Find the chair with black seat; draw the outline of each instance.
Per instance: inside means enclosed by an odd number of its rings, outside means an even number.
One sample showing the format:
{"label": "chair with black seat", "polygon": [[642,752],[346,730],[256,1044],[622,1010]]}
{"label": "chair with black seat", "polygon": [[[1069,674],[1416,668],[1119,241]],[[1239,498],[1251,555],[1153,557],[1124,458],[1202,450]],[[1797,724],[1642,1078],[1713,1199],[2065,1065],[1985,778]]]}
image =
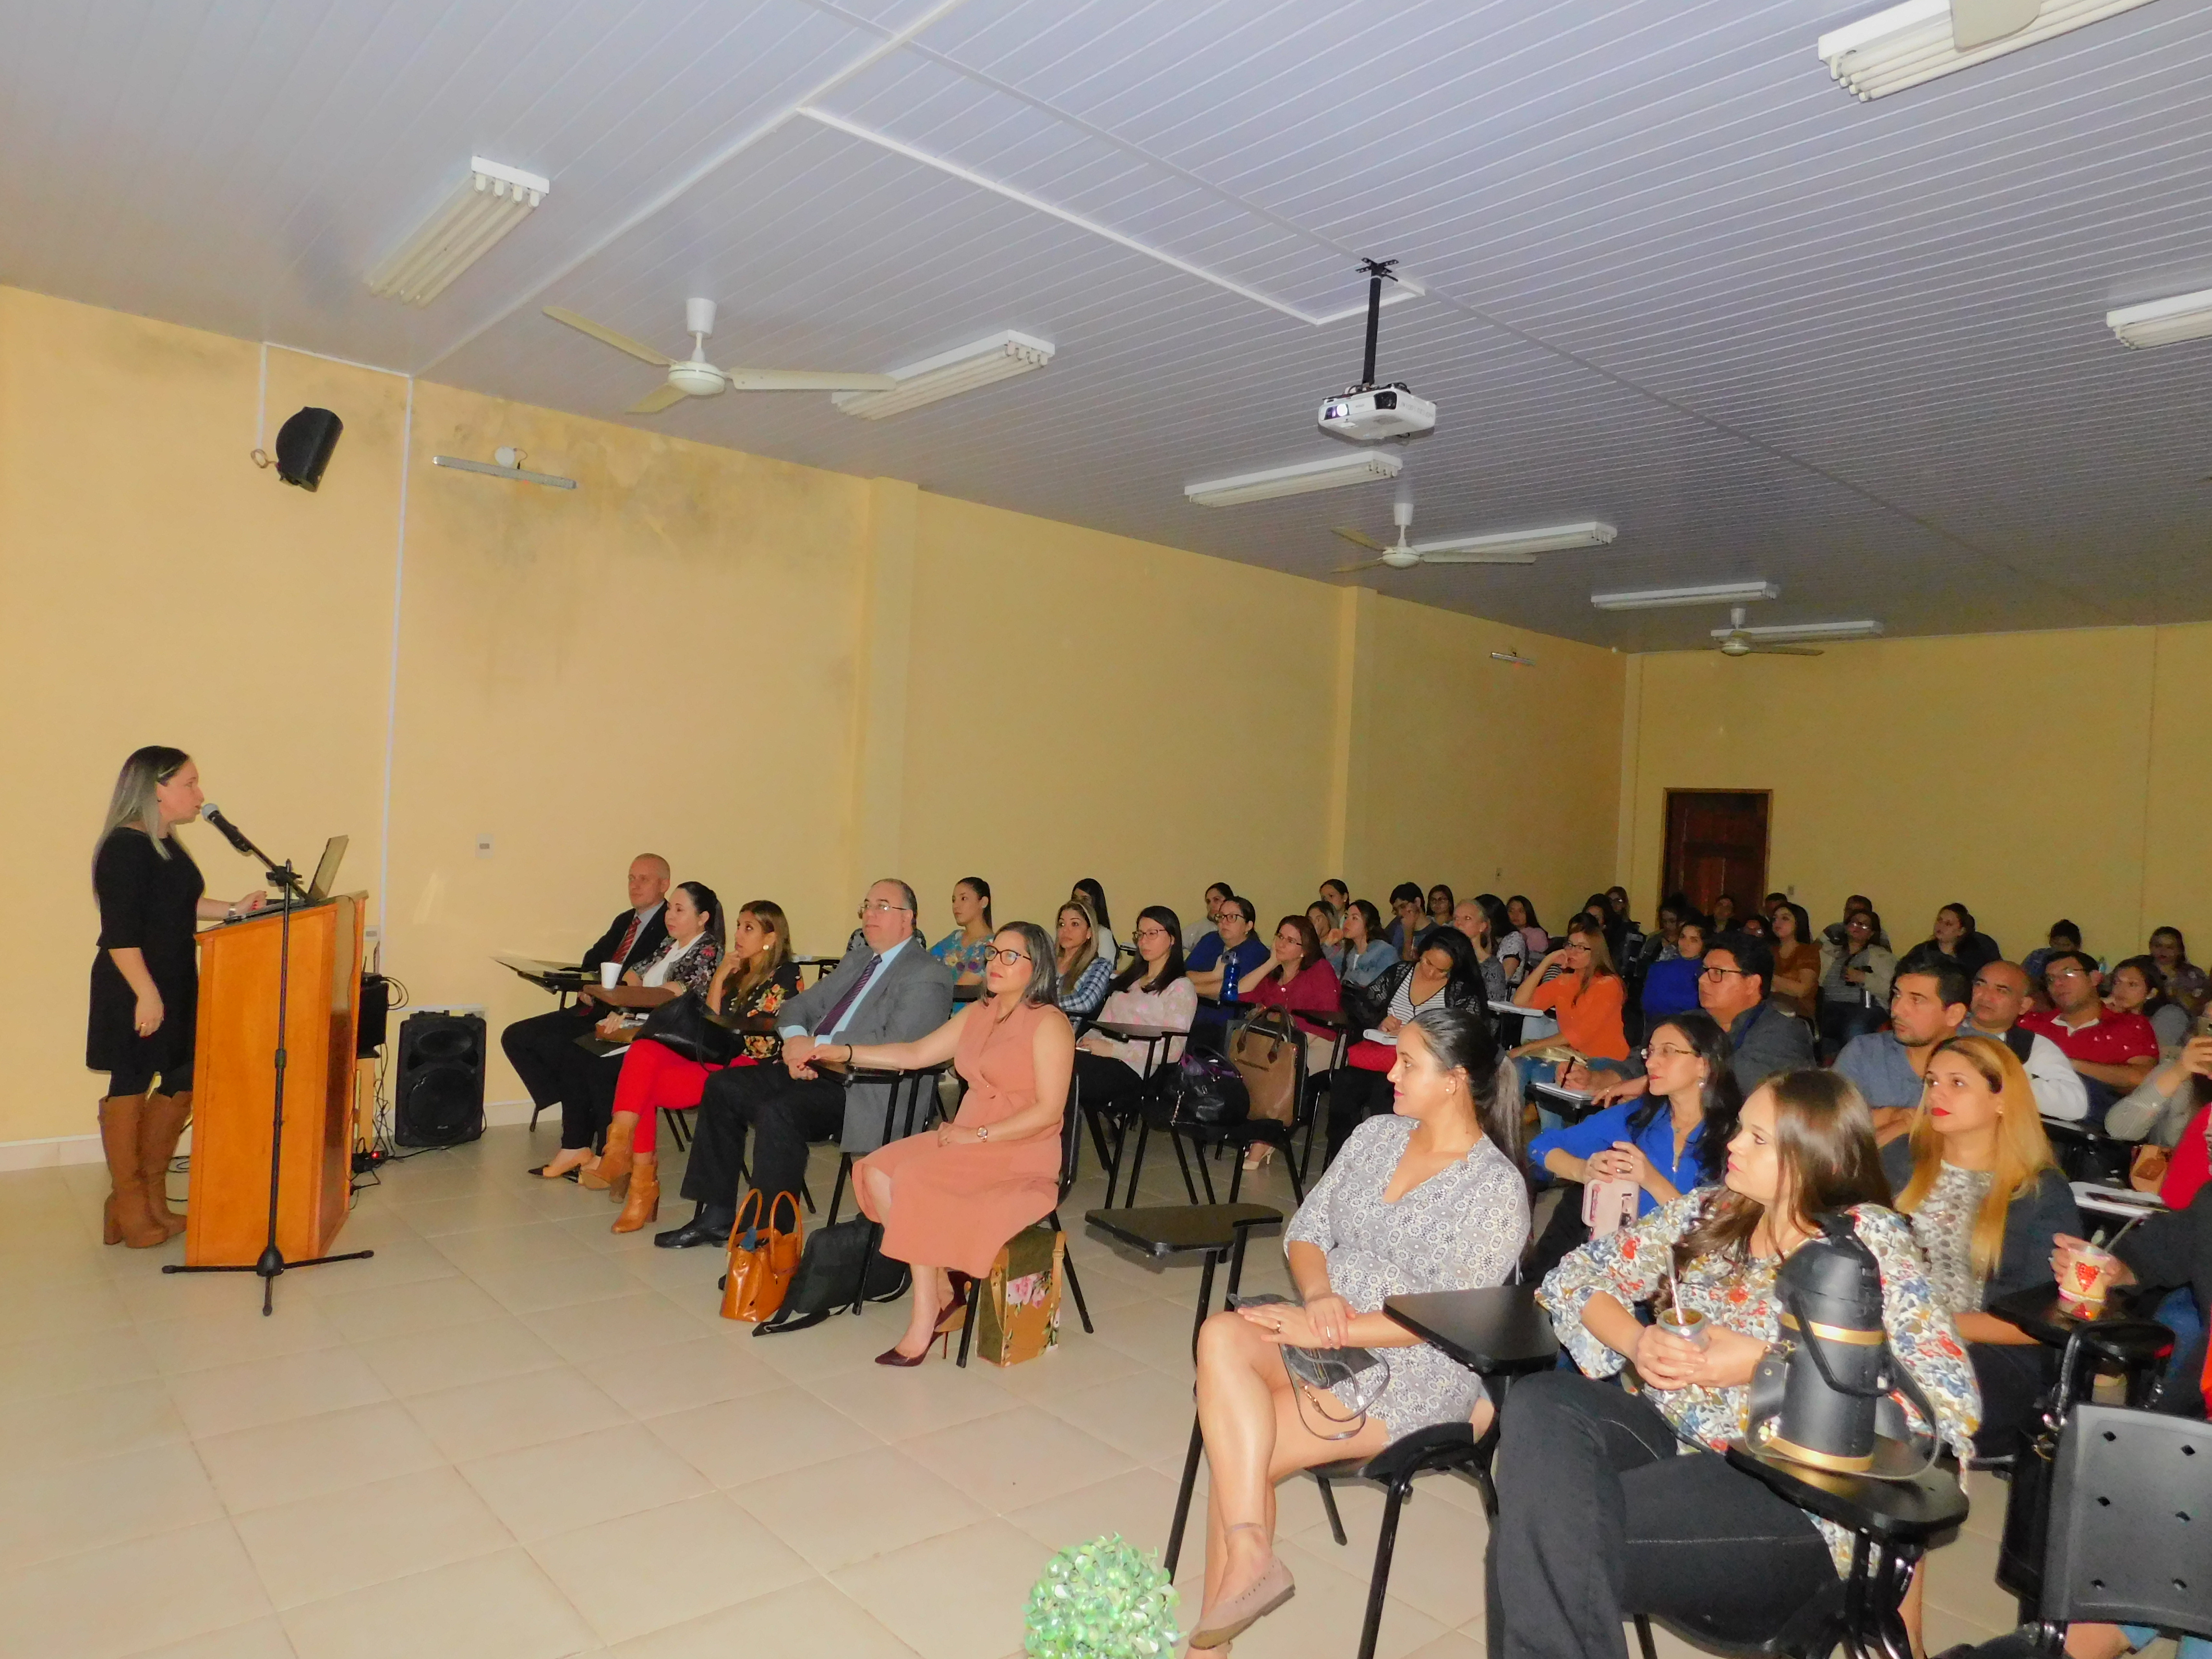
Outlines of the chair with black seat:
{"label": "chair with black seat", "polygon": [[[941,1066],[899,1072],[891,1078],[886,1098],[881,1145],[916,1133],[927,1127],[937,1109],[936,1084],[944,1069]],[[831,1206],[824,1225],[835,1224],[855,1158],[852,1153],[841,1150]],[[902,1091],[906,1097],[902,1119],[900,1109]],[[894,1124],[899,1125],[899,1134],[893,1135]]]}
{"label": "chair with black seat", "polygon": [[[1054,1206],[1042,1220],[1049,1222],[1056,1232],[1066,1231],[1060,1215],[1060,1206],[1065,1202],[1075,1180],[1083,1116],[1080,1109],[1080,1082],[1073,1079],[1060,1130],[1061,1157]],[[983,1280],[971,1280],[968,1291],[957,1364],[963,1368],[968,1362],[975,1316],[983,1287]],[[1062,1254],[1062,1267],[1069,1292],[1073,1295],[1085,1333],[1095,1334],[1095,1328],[1089,1315],[1072,1254]]]}
{"label": "chair with black seat", "polygon": [[[1304,1202],[1304,1170],[1291,1142],[1295,1129],[1306,1127],[1306,1151],[1310,1156],[1313,1100],[1308,1091],[1304,1043],[1293,1026],[1284,1038],[1293,1058],[1292,1119],[1290,1122],[1249,1115],[1237,1121],[1218,1125],[1176,1121],[1174,1102],[1158,1095],[1149,1097],[1139,1118],[1139,1138],[1130,1164],[1128,1191],[1133,1203],[1151,1133],[1164,1133],[1174,1150],[1190,1202],[1218,1203],[1207,1159],[1210,1153],[1226,1148],[1235,1154],[1227,1203],[1239,1202],[1245,1152],[1256,1145],[1267,1145],[1280,1152],[1297,1202]],[[1258,1021],[1240,1021],[1231,1028],[1226,1048],[1233,1054],[1238,1033],[1256,1028]],[[1196,1158],[1196,1167],[1206,1190],[1200,1200],[1191,1176],[1192,1163],[1185,1150],[1186,1142]]]}

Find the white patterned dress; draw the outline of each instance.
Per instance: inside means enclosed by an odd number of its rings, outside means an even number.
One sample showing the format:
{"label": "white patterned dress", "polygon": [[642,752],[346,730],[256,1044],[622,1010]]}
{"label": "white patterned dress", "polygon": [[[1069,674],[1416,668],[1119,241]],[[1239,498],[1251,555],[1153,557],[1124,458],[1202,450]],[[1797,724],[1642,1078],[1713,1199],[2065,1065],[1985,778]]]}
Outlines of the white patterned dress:
{"label": "white patterned dress", "polygon": [[[1530,1229],[1527,1185],[1513,1162],[1486,1137],[1464,1158],[1415,1187],[1393,1204],[1382,1197],[1415,1126],[1412,1119],[1395,1115],[1370,1118],[1357,1128],[1305,1200],[1285,1233],[1285,1244],[1304,1242],[1323,1250],[1331,1288],[1358,1313],[1379,1312],[1389,1296],[1496,1286],[1509,1281]],[[1433,1346],[1424,1345],[1374,1350],[1390,1367],[1389,1385],[1370,1410],[1394,1440],[1432,1424],[1468,1421],[1482,1394],[1481,1380]]]}

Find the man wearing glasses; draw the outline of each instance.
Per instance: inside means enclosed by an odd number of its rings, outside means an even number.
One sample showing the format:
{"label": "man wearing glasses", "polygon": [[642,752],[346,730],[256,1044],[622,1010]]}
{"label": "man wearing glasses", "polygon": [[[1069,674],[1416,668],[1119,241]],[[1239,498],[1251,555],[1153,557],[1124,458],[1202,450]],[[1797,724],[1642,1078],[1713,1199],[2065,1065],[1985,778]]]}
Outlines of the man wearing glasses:
{"label": "man wearing glasses", "polygon": [[2088,1098],[2087,1122],[2100,1127],[2106,1110],[2116,1099],[2131,1091],[2154,1068],[2160,1054],[2157,1036],[2149,1020],[2139,1012],[2116,1012],[2106,1007],[2100,998],[2101,976],[2094,958],[2080,950],[2054,950],[2044,963],[2044,983],[2054,1006],[2052,1012],[2025,1013],[2018,1022],[2022,1028],[2048,1037],[2065,1055],[2085,1082]]}
{"label": "man wearing glasses", "polygon": [[[1731,1069],[1746,1097],[1778,1073],[1813,1066],[1814,1060],[1812,1035],[1804,1023],[1769,999],[1773,966],[1772,951],[1765,940],[1737,933],[1723,933],[1707,945],[1698,983],[1699,1006],[1727,1032],[1732,1043]],[[1642,1097],[1648,1090],[1648,1079],[1639,1074],[1595,1091],[1593,1103],[1601,1106]]]}
{"label": "man wearing glasses", "polygon": [[682,1193],[698,1206],[690,1222],[655,1237],[656,1246],[676,1249],[726,1242],[735,1223],[745,1129],[754,1129],[753,1185],[761,1192],[765,1219],[779,1192],[799,1193],[810,1141],[837,1133],[843,1150],[859,1155],[881,1146],[890,1080],[844,1080],[809,1063],[822,1042],[893,1043],[918,1040],[947,1021],[951,1009],[953,975],[915,939],[917,902],[910,886],[890,878],[871,886],[860,910],[860,937],[830,975],[784,1003],[775,1017],[782,1042],[781,1061],[730,1067],[710,1077],[702,1097]]}

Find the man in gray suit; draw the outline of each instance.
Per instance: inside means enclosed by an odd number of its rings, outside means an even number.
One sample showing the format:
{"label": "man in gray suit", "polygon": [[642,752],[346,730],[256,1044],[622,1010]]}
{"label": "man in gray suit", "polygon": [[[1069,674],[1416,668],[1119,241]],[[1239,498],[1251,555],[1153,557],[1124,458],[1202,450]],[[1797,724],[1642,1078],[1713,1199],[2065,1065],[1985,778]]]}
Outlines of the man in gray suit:
{"label": "man in gray suit", "polygon": [[734,1224],[745,1129],[754,1131],[753,1182],[768,1206],[780,1192],[799,1193],[810,1141],[838,1133],[843,1150],[856,1154],[873,1151],[882,1141],[889,1081],[848,1081],[818,1073],[809,1062],[817,1042],[893,1043],[920,1039],[951,1018],[953,975],[929,954],[915,933],[916,896],[904,882],[887,878],[871,886],[860,908],[861,938],[829,976],[782,1004],[776,1018],[783,1040],[781,1063],[727,1068],[709,1077],[702,1098],[682,1192],[698,1206],[690,1222],[655,1237],[656,1246],[675,1249],[726,1242]]}

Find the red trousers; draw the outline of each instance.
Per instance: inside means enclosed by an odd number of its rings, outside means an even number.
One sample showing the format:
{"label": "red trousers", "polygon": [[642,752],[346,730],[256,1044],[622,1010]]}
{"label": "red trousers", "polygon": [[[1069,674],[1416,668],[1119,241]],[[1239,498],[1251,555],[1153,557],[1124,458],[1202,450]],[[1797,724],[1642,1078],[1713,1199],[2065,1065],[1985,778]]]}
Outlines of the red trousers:
{"label": "red trousers", "polygon": [[[655,1154],[659,1110],[664,1107],[680,1109],[699,1105],[707,1078],[724,1067],[703,1064],[684,1058],[659,1042],[646,1038],[629,1044],[619,1073],[613,1107],[614,1113],[631,1112],[637,1117],[632,1144],[634,1155]],[[752,1065],[749,1057],[733,1063]]]}

